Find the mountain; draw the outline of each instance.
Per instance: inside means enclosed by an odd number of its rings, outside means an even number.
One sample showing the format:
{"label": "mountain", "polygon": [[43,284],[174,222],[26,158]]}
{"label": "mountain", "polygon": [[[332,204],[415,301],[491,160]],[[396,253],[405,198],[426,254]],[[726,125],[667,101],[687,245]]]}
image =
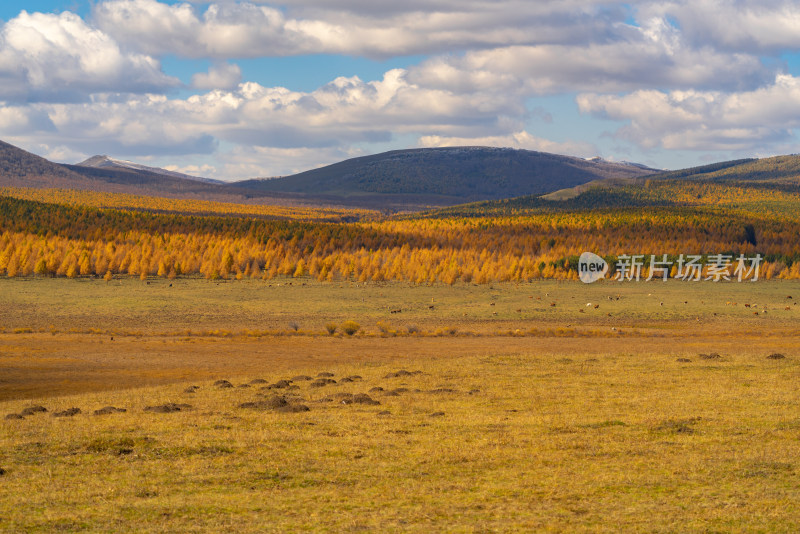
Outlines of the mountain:
{"label": "mountain", "polygon": [[148,166],[124,160],[117,160],[104,155],[97,155],[75,165],[81,167],[90,167],[104,169],[108,169],[123,170],[137,172],[142,172],[167,176],[175,178],[191,180],[205,183],[224,184],[225,182],[208,178],[198,177],[155,167]]}
{"label": "mountain", "polygon": [[737,211],[762,217],[781,216],[800,217],[796,209],[800,196],[800,155],[786,155],[757,159],[740,159],[674,171],[669,171],[636,178],[613,178],[598,180],[543,195],[532,195],[462,204],[431,211],[428,215],[436,217],[457,216],[481,216],[552,212],[593,209],[628,209],[683,208],[715,211],[723,215]]}
{"label": "mountain", "polygon": [[5,142],[0,141],[0,187],[13,187],[88,190],[94,191],[180,198],[210,200],[228,202],[245,202],[252,197],[258,197],[255,202],[292,205],[293,201],[281,195],[263,194],[254,194],[246,190],[240,190],[232,185],[202,181],[187,178],[180,174],[156,169],[150,170],[132,167],[102,165],[101,158],[91,158],[101,166],[89,166],[56,164]]}
{"label": "mountain", "polygon": [[442,148],[399,150],[375,155],[350,159],[320,168],[281,178],[249,180],[237,183],[238,187],[264,192],[279,192],[303,195],[319,195],[351,202],[374,202],[383,197],[386,201],[434,205],[449,205],[472,201],[541,194],[599,179],[642,177],[659,171],[626,163],[616,163],[598,159],[591,160],[526,150],[485,147],[450,147]]}
{"label": "mountain", "polygon": [[91,189],[96,185],[91,179],[71,171],[63,166],[52,162],[23,150],[10,144],[0,141],[0,186],[7,187],[62,188],[70,188]]}
{"label": "mountain", "polygon": [[634,164],[609,162],[598,158],[590,160],[532,151],[482,147],[465,147],[401,150],[347,160],[287,177],[224,183],[103,156],[95,156],[76,165],[56,164],[3,142],[0,146],[0,186],[77,189],[168,197],[267,204],[361,207],[389,211],[416,210],[439,206],[449,206],[472,201],[505,198],[523,195],[536,195],[604,178],[627,179],[649,175],[658,171]]}
{"label": "mountain", "polygon": [[[800,192],[800,155],[783,155],[757,159],[751,158],[727,161],[673,171],[666,171],[646,176],[646,180],[702,182],[790,192]],[[577,186],[556,191],[543,196],[547,200],[569,200],[589,190],[598,188],[609,189],[631,186],[643,183],[644,178],[610,178],[585,183]]]}

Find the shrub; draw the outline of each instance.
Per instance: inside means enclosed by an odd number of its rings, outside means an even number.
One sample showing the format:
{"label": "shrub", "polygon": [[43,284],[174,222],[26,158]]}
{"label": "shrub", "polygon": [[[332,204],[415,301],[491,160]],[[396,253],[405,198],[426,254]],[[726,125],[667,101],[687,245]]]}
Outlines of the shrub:
{"label": "shrub", "polygon": [[396,335],[396,331],[391,328],[391,326],[384,322],[380,321],[376,324],[382,335],[389,335],[394,336]]}
{"label": "shrub", "polygon": [[416,325],[408,325],[407,328],[408,333],[410,334],[414,334],[419,332],[420,330],[418,326]]}
{"label": "shrub", "polygon": [[332,323],[326,323],[325,328],[330,335],[334,335],[337,329],[337,325],[336,324],[331,322]]}
{"label": "shrub", "polygon": [[360,328],[360,325],[354,321],[350,320],[342,323],[341,328],[347,335],[351,336],[357,332]]}
{"label": "shrub", "polygon": [[299,325],[297,322],[293,321],[289,322],[289,327],[295,331],[295,332],[298,331],[299,327]]}

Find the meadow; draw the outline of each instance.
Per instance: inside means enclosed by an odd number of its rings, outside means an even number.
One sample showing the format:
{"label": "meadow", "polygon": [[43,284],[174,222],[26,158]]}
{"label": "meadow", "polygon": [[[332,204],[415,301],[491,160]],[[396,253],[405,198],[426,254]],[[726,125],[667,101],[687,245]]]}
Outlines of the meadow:
{"label": "meadow", "polygon": [[[0,280],[0,423],[0,531],[183,532],[234,530],[242,532],[338,531],[484,532],[488,531],[791,532],[800,529],[800,422],[796,384],[800,374],[799,282],[787,280],[749,282],[583,283],[551,280],[527,283],[445,284],[322,282],[306,277],[265,280],[132,279],[18,277]],[[343,330],[347,320],[359,324],[352,336]]]}

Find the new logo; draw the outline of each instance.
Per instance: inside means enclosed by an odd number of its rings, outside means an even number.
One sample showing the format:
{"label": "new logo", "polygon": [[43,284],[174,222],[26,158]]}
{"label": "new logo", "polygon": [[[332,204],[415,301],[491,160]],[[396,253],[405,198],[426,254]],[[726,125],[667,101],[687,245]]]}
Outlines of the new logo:
{"label": "new logo", "polygon": [[608,270],[608,264],[602,257],[590,252],[585,252],[580,255],[578,266],[579,277],[582,282],[587,283],[592,283],[604,277]]}

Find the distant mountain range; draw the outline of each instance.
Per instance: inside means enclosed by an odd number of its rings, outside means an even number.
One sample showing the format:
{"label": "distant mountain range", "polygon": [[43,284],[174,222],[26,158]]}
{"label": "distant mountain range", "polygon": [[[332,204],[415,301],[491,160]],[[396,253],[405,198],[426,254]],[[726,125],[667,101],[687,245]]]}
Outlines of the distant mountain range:
{"label": "distant mountain range", "polygon": [[660,171],[633,163],[611,162],[596,158],[590,160],[532,151],[484,147],[464,147],[400,150],[351,159],[286,177],[225,183],[98,155],[76,165],[57,164],[0,141],[0,187],[21,187],[79,189],[181,198],[268,204],[366,207],[388,211],[411,210],[520,197],[559,200],[572,198],[597,185],[606,189],[641,184],[651,180],[692,180],[800,192],[800,156],[793,155],[731,161],[675,171]]}
{"label": "distant mountain range", "polygon": [[543,194],[600,179],[613,178],[633,178],[653,174],[656,170],[634,164],[609,162],[598,158],[590,160],[532,151],[484,147],[465,147],[401,150],[347,160],[324,167],[281,178],[247,180],[229,183],[184,174],[103,156],[95,156],[75,165],[57,164],[0,141],[0,186],[47,188],[66,188],[236,202],[364,207],[392,211],[452,205],[473,201]]}

